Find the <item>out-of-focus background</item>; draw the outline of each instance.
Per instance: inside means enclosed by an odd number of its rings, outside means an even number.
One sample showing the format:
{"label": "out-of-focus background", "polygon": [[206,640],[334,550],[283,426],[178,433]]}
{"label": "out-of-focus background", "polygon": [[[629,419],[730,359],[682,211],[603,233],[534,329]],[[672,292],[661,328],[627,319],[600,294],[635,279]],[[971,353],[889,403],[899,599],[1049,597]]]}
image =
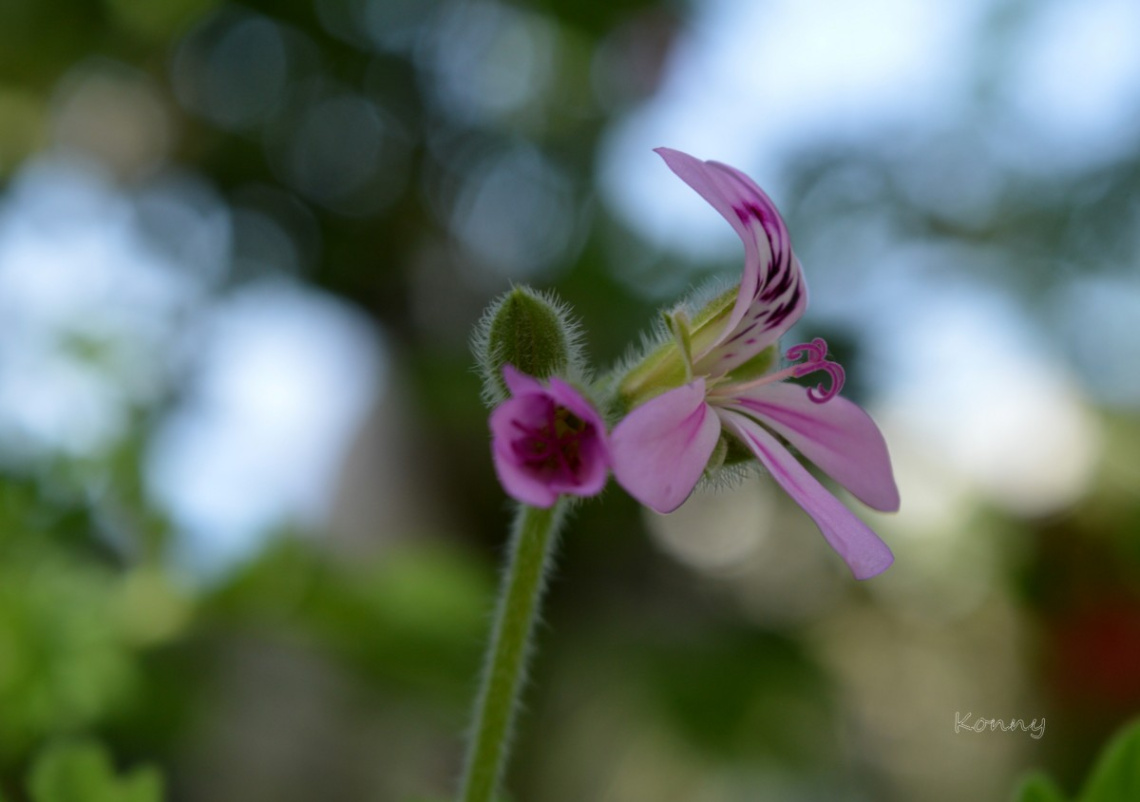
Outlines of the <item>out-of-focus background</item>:
{"label": "out-of-focus background", "polygon": [[[1073,793],[1108,736],[1140,708],[1140,5],[1127,0],[767,1],[507,0],[4,0],[0,5],[0,795],[19,802],[36,755],[69,736],[96,738],[117,767],[159,766],[171,800],[213,802],[393,801],[447,797],[456,776],[509,513],[494,477],[467,337],[486,302],[516,281],[556,289],[579,313],[596,365],[618,360],[659,308],[710,278],[736,276],[742,249],[729,227],[651,153],[663,144],[751,173],[785,212],[813,299],[793,337],[825,336],[848,369],[848,394],[869,408],[887,433],[903,498],[899,515],[867,517],[896,551],[896,565],[882,577],[856,584],[801,511],[761,477],[728,495],[698,495],[672,517],[646,515],[617,489],[581,509],[564,540],[508,784],[517,799],[547,802],[728,802],[732,800],[1007,800],[1024,771],[1042,767]],[[954,732],[964,717],[1047,720],[1045,734]]]}

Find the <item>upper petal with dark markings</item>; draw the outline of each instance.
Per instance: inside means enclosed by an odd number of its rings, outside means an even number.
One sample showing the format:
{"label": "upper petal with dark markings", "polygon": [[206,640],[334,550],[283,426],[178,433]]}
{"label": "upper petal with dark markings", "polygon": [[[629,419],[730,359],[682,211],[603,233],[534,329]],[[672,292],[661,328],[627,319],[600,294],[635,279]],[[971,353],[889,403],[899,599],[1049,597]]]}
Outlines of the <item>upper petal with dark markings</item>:
{"label": "upper petal with dark markings", "polygon": [[716,162],[706,162],[675,150],[659,147],[658,152],[674,172],[694,189],[728,221],[741,239],[745,249],[745,264],[735,303],[718,332],[704,341],[695,355],[696,373],[711,376],[723,375],[774,343],[802,315],[807,303],[807,293],[800,265],[792,250],[787,228],[773,202],[751,179],[732,167]]}

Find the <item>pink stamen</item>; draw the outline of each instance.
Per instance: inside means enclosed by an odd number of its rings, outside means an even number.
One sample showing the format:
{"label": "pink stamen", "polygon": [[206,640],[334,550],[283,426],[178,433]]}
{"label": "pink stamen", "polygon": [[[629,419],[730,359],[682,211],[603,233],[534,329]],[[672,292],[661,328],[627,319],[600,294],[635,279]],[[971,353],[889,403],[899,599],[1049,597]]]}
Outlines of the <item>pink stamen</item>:
{"label": "pink stamen", "polygon": [[813,388],[808,388],[807,393],[810,400],[816,403],[825,403],[840,392],[845,382],[845,370],[837,363],[826,359],[828,347],[823,338],[815,338],[811,342],[795,345],[786,352],[786,357],[792,361],[806,354],[807,358],[804,362],[792,368],[792,376],[801,377],[821,370],[827,373],[830,378],[830,386],[825,386],[822,382]]}
{"label": "pink stamen", "polygon": [[826,359],[828,347],[824,339],[816,338],[809,343],[797,344],[788,349],[785,355],[787,359],[794,360],[806,355],[806,359],[803,363],[792,365],[748,382],[723,384],[715,387],[708,392],[709,400],[718,400],[735,397],[748,389],[782,381],[790,377],[801,377],[817,371],[825,371],[831,379],[829,388],[822,383],[807,390],[808,397],[815,403],[825,403],[840,392],[845,382],[845,370],[837,363]]}
{"label": "pink stamen", "polygon": [[[798,360],[804,353],[808,354],[807,361],[803,364],[809,364],[825,360],[827,349],[827,343],[821,338],[815,338],[809,343],[803,343],[795,345],[788,349],[785,355],[789,360]],[[796,373],[795,375],[799,376],[804,374]]]}

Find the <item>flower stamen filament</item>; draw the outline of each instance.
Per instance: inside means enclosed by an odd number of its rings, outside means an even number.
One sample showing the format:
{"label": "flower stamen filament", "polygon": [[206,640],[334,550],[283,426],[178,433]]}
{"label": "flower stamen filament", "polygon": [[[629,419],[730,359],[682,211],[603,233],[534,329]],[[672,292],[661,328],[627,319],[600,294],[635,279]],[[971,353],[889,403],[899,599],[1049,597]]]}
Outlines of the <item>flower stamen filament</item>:
{"label": "flower stamen filament", "polygon": [[800,343],[789,348],[785,355],[787,359],[794,360],[806,355],[806,360],[748,382],[722,384],[709,391],[709,398],[730,398],[738,395],[742,391],[780,381],[793,377],[799,378],[818,371],[826,372],[831,380],[828,386],[822,383],[806,389],[810,401],[821,404],[831,399],[840,392],[845,382],[845,371],[838,363],[826,359],[828,348],[827,343],[821,338],[815,338],[809,343]]}

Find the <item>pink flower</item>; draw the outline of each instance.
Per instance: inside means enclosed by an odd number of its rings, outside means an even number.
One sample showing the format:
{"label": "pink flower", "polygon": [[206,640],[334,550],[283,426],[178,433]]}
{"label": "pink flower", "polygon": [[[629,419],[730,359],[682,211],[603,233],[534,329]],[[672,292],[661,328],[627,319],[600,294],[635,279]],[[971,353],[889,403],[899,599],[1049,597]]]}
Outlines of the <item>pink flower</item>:
{"label": "pink flower", "polygon": [[550,378],[548,387],[538,380],[522,373],[510,365],[504,365],[503,376],[511,396],[492,411],[489,422],[493,438],[492,447],[495,470],[505,491],[518,501],[537,507],[550,508],[561,494],[591,496],[601,492],[607,478],[610,460],[605,424],[589,402],[573,387],[556,377]]}
{"label": "pink flower", "polygon": [[[821,485],[788,449],[791,445],[869,507],[895,512],[900,504],[885,441],[871,418],[858,406],[838,395],[845,379],[842,367],[826,359],[827,345],[821,338],[788,349],[787,358],[806,360],[778,371],[757,374],[757,365],[767,370],[767,351],[805,311],[807,295],[800,265],[791,248],[787,229],[773,203],[757,185],[739,171],[717,162],[703,162],[679,151],[658,149],[669,167],[726,218],[744,242],[746,259],[739,291],[691,329],[683,318],[678,321],[685,382],[635,407],[614,429],[611,439],[615,478],[632,496],[658,512],[671,512],[686,499],[704,472],[723,433],[746,446],[790,496],[813,518],[820,531],[860,580],[883,572],[894,561],[890,550],[877,535]],[[783,380],[823,371],[831,381],[809,389]]]}

